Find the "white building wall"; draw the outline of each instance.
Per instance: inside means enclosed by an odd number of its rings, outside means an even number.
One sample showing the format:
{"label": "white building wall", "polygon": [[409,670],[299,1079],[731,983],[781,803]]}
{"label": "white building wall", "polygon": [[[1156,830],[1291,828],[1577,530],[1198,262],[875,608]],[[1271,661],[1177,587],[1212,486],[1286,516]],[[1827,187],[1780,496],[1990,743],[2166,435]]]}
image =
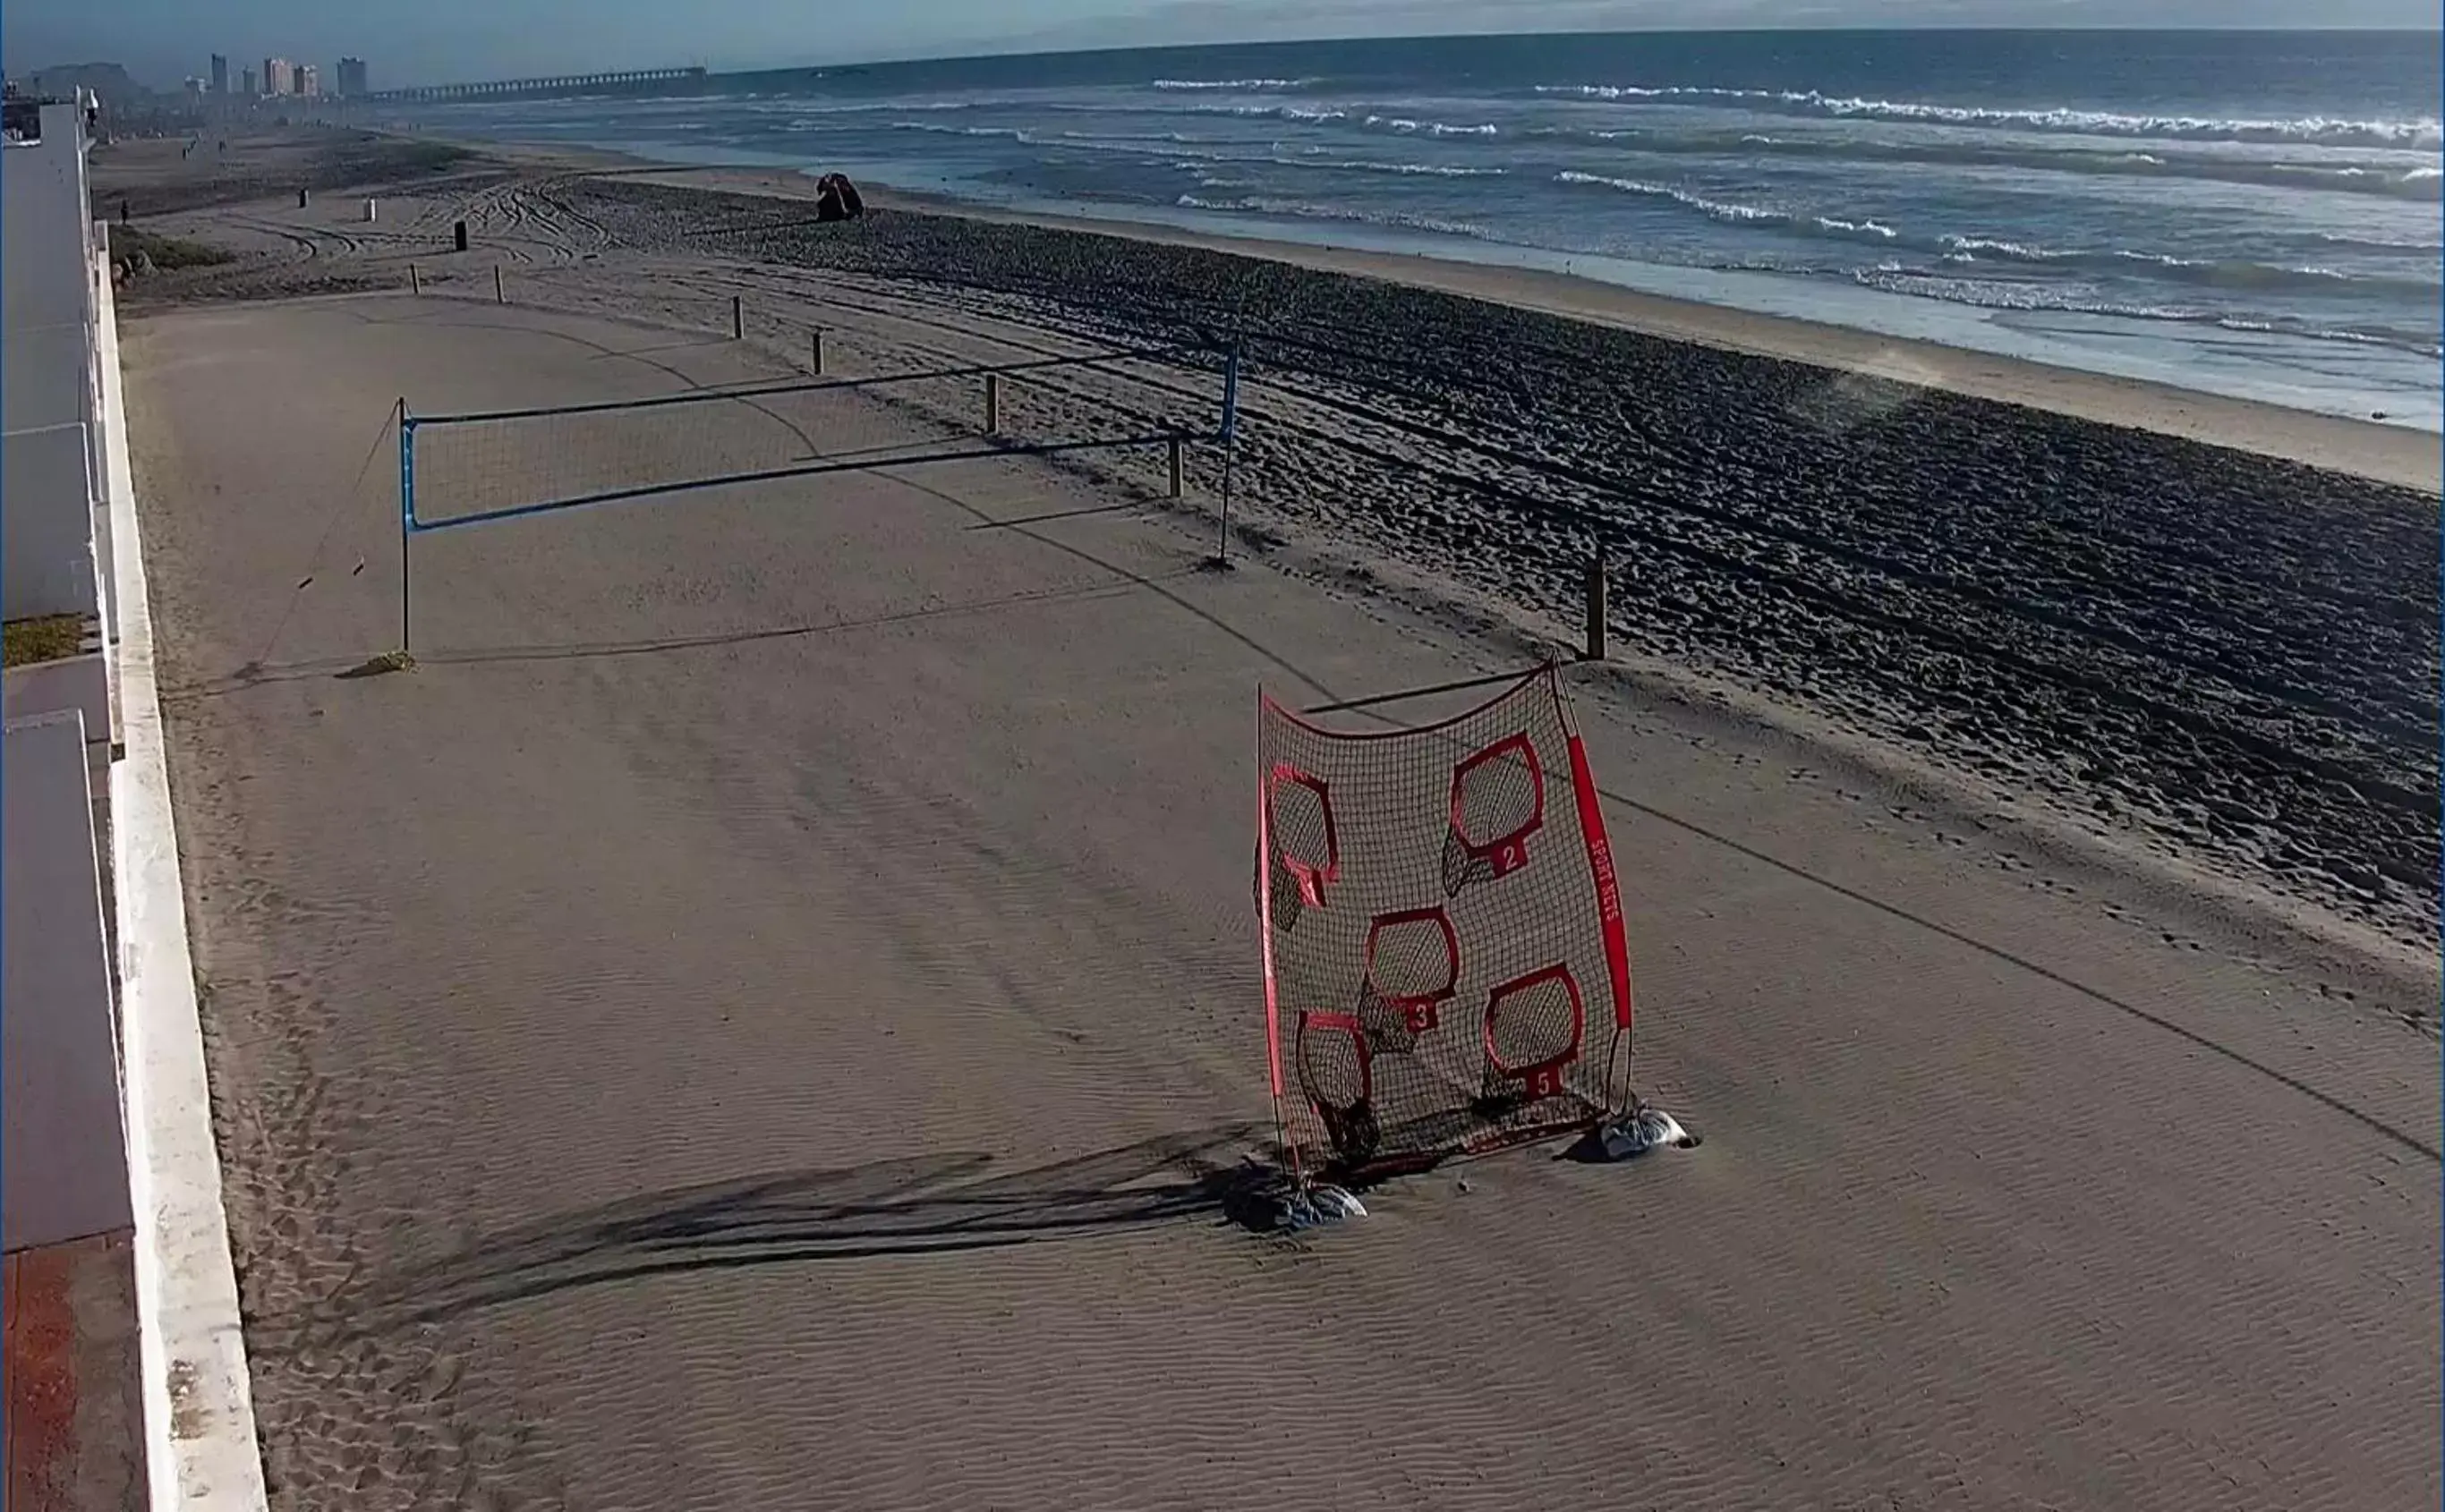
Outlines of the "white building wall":
{"label": "white building wall", "polygon": [[99,301],[96,231],[87,207],[85,112],[82,103],[42,106],[40,140],[0,147],[0,617],[11,619],[60,613],[96,613],[104,607],[95,537],[102,498],[99,489],[98,383],[93,367]]}
{"label": "white building wall", "polygon": [[0,961],[5,961],[5,991],[0,991],[0,1068],[6,1077],[0,1204],[9,1248],[50,1243],[128,1226],[132,1212],[88,759],[104,759],[114,736],[108,632],[96,523],[108,517],[103,477],[102,314],[105,277],[85,199],[85,102],[42,107],[42,140],[0,146],[0,363],[5,363],[5,435],[0,435],[0,618],[84,613],[106,649],[7,674],[5,755],[0,755],[6,813],[0,815]]}
{"label": "white building wall", "polygon": [[65,104],[41,108],[42,139],[38,143],[9,143],[0,155],[0,232],[7,239],[0,251],[0,322],[10,335],[23,328],[91,324],[92,313],[85,287],[93,234],[86,200],[85,140],[81,109]]}

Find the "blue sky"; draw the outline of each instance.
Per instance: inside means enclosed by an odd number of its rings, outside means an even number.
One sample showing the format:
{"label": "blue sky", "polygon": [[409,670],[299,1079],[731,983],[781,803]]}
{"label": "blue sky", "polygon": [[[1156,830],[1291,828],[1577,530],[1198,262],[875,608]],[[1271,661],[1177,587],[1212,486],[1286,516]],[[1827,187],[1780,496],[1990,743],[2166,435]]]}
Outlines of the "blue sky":
{"label": "blue sky", "polygon": [[1237,40],[1474,31],[1800,25],[2156,25],[2437,27],[2438,0],[831,0],[821,6],[792,6],[781,0],[412,0],[383,5],[316,0],[9,0],[0,9],[0,58],[12,73],[58,62],[119,61],[156,84],[204,72],[208,52],[229,53],[233,68],[274,52],[329,68],[344,52],[370,60],[378,84],[687,63],[720,68],[791,65],[930,54]]}

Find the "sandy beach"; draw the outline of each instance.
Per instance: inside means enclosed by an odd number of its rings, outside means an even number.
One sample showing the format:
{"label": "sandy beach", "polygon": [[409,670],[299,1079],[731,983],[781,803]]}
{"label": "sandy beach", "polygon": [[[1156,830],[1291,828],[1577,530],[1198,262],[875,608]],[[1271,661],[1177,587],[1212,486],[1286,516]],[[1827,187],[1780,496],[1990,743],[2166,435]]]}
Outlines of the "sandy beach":
{"label": "sandy beach", "polygon": [[[1540,308],[1564,281],[1375,258],[1334,271],[1307,248],[1256,259],[1180,238],[1117,237],[997,218],[886,210],[854,228],[815,227],[795,200],[675,185],[665,171],[532,155],[479,161],[364,225],[359,199],[163,216],[250,250],[244,261],[132,287],[132,300],[396,289],[419,257],[424,288],[488,299],[497,266],[514,302],[726,330],[731,298],[793,356],[813,325],[869,319],[903,366],[1246,333],[1252,426],[1237,477],[1249,529],[1484,598],[1500,615],[1572,619],[1588,552],[1606,551],[1622,648],[1668,677],[1697,677],[1811,727],[1849,732],[2005,804],[2433,958],[2436,914],[2436,440],[2424,435],[2049,369],[1879,345],[1855,334],[1573,286],[1568,295],[1622,326],[1566,319]],[[1160,420],[1142,388],[1070,380],[1030,393],[1067,413]],[[482,240],[465,259],[436,255],[461,216]],[[1505,304],[1376,275],[1390,272],[1521,297]],[[1961,389],[1905,385],[1860,370],[1962,377]]]}
{"label": "sandy beach", "polygon": [[[268,140],[220,168],[102,155],[96,177],[187,196],[138,225],[239,255],[124,284],[131,415],[256,1401],[279,1507],[1274,1506],[1318,1491],[1346,1505],[2416,1507],[2438,1496],[2436,482],[2395,432],[1994,363],[1840,353],[1821,328],[1636,305],[1484,270],[1422,271],[885,206],[858,226],[816,226],[790,200],[564,160],[460,161],[365,194],[261,195],[331,144]],[[1290,1243],[1230,1224],[1220,1197],[1268,1140],[1245,805],[1255,688],[1362,727],[1460,708],[1468,693],[1370,701],[1515,668],[1575,639],[1579,573],[1602,545],[1616,657],[1569,673],[1621,857],[1642,1010],[1638,1084],[1708,1132],[1704,1148],[1609,1168],[1522,1151],[1378,1187],[1366,1222]],[[631,398],[804,373],[819,327],[831,374],[890,374],[1241,331],[1249,362],[1234,480],[1237,572],[1207,572],[1220,455],[1192,447],[1186,499],[1163,498],[1158,450],[977,461],[737,486],[419,538],[414,672],[345,677],[398,643],[398,519],[387,415]],[[618,460],[640,482],[718,457],[852,455],[975,433],[973,383],[640,427]],[[1210,415],[1213,372],[1134,363],[1009,382],[1004,430],[1044,440]],[[518,496],[568,463],[543,446],[475,466],[434,512]]]}

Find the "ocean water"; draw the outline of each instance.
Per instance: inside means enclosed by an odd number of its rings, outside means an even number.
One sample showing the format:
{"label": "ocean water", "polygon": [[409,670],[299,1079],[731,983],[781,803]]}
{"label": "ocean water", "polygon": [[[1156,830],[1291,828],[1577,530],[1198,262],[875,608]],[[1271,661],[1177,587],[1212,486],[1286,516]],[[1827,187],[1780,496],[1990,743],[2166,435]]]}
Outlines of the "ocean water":
{"label": "ocean water", "polygon": [[700,97],[645,101],[578,100],[427,108],[420,123],[476,136],[613,147],[669,161],[787,164],[976,201],[1567,271],[1665,293],[2414,425],[2445,425],[2440,395],[2440,58],[2435,34],[1943,31],[1581,35],[1288,44],[990,58],[724,76]]}

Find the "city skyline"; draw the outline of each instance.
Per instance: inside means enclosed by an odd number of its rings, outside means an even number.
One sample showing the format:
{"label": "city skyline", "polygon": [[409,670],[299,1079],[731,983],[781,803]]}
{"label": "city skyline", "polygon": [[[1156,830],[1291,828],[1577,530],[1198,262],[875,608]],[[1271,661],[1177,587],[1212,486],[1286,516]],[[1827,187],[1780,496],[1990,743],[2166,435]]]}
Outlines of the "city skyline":
{"label": "city skyline", "polygon": [[265,56],[257,66],[244,68],[233,78],[228,52],[213,52],[205,74],[185,76],[187,91],[212,98],[360,98],[370,92],[370,68],[365,59],[349,54],[339,57],[331,72],[333,85],[327,95],[322,86],[324,72],[320,65],[275,54]]}

